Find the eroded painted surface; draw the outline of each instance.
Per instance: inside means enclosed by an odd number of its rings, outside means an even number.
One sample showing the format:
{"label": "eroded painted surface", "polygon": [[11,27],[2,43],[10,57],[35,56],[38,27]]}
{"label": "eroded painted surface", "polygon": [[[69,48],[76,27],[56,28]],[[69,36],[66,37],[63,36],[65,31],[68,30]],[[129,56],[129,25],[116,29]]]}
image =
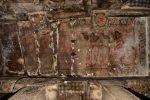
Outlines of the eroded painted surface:
{"label": "eroded painted surface", "polygon": [[20,40],[22,45],[22,50],[24,57],[25,64],[27,72],[30,74],[30,73],[35,74],[37,73],[38,65],[37,67],[36,52],[36,48],[34,35],[34,31],[31,27],[31,24],[28,22],[22,22],[18,23],[19,25]]}
{"label": "eroded painted surface", "polygon": [[[123,2],[119,0],[104,0],[100,1],[96,0],[70,0],[72,1],[64,0],[19,0],[2,0],[0,3],[0,18],[1,22],[0,39],[0,66],[1,74],[7,76],[12,75],[18,75],[20,74],[39,77],[62,76],[68,76],[79,75],[83,77],[116,77],[139,76],[148,76],[148,61],[149,63],[148,54],[148,37],[145,36],[150,33],[148,33],[148,12],[126,11],[120,10]],[[114,9],[116,10],[109,10]],[[144,16],[146,17],[139,17]]]}
{"label": "eroded painted surface", "polygon": [[[17,62],[13,64],[19,63],[24,69],[23,70],[27,72],[27,74],[31,76],[42,75],[49,76],[57,74],[64,75],[70,75],[93,76],[99,77],[118,76],[120,77],[125,76],[136,76],[147,75],[147,64],[146,41],[147,27],[147,23],[148,19],[145,17],[108,17],[103,13],[94,13],[92,18],[90,17],[80,18],[64,19],[54,20],[48,24],[46,23],[48,22],[45,18],[45,13],[41,12],[42,13],[29,13],[29,21],[21,21],[14,27],[19,27],[15,30],[14,34],[16,34],[14,38],[12,37],[6,36],[6,40],[10,40],[10,43],[6,43],[9,49],[7,53],[8,54],[18,55],[19,56],[13,60],[14,59],[9,56],[12,60],[11,62],[7,61],[11,64],[16,60]],[[3,55],[6,50],[2,49],[2,58],[7,57],[7,55]],[[1,43],[7,46],[3,43],[5,38],[1,37]],[[19,50],[14,53],[13,54],[11,49]],[[12,65],[8,66],[12,71]],[[17,70],[22,70],[21,68]],[[20,57],[18,54],[20,53]]]}
{"label": "eroded painted surface", "polygon": [[21,50],[20,47],[18,38],[18,34],[17,27],[16,23],[2,23],[1,26],[1,32],[0,36],[1,44],[1,65],[2,73],[4,74],[8,73],[13,74],[20,73],[20,75],[23,71],[23,66],[24,66],[22,62],[20,61],[22,58]]}
{"label": "eroded painted surface", "polygon": [[[65,50],[67,54],[63,56],[67,58],[71,57],[70,58],[70,65],[68,64],[70,67],[71,74],[75,74],[83,76],[127,76],[145,74],[147,74],[145,64],[146,66],[146,53],[145,40],[146,35],[144,35],[146,32],[146,22],[147,18],[124,17],[107,17],[103,14],[96,14],[93,19],[94,23],[92,27],[91,24],[91,18],[83,18],[73,19],[68,21],[68,20],[64,23],[60,21],[61,25],[64,24],[63,29],[66,30],[62,32],[60,27],[60,39],[60,40],[64,38],[65,42],[61,42],[60,45],[64,45],[59,49]],[[145,67],[145,71],[140,71]],[[67,35],[63,36],[61,34],[65,34],[64,33]],[[65,60],[64,58],[62,61]],[[68,62],[67,60],[65,61]]]}

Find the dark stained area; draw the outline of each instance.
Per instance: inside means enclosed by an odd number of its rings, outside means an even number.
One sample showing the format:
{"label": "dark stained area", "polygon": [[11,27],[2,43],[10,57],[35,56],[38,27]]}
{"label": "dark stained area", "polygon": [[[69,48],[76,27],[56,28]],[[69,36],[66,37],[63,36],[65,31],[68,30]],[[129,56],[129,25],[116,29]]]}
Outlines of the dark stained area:
{"label": "dark stained area", "polygon": [[22,59],[21,49],[19,44],[18,35],[18,31],[17,24],[15,23],[4,23],[0,26],[2,26],[1,29],[2,29],[1,32],[1,54],[2,52],[1,56],[2,58],[1,62],[2,62],[1,64],[3,72],[7,74],[8,73],[12,74],[15,73],[21,72],[25,69],[23,69],[24,64],[23,66],[24,63],[22,63],[18,60]]}

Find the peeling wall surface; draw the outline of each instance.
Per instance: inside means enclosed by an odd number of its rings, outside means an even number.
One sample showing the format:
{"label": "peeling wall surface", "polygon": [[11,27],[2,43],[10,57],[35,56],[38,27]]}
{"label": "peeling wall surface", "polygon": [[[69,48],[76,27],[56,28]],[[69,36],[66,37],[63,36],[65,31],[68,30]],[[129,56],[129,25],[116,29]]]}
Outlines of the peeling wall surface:
{"label": "peeling wall surface", "polygon": [[[149,21],[148,12],[126,11],[120,10],[122,6],[130,2],[123,3],[123,5],[121,1],[112,0],[108,1],[86,0],[59,1],[55,0],[3,0],[0,7],[1,11],[0,36],[0,74],[3,76],[8,76],[12,75],[16,76],[21,75],[38,76],[55,76],[78,75],[84,77],[116,77],[139,76],[148,76],[148,43],[148,37]],[[147,3],[144,7],[149,9],[149,5]]]}
{"label": "peeling wall surface", "polygon": [[[125,100],[123,98],[128,96],[134,100],[140,100],[134,96],[129,94],[124,88],[129,88],[139,93],[146,94],[150,91],[149,80],[140,80],[139,78],[149,78],[149,52],[150,46],[149,42],[150,30],[150,0],[0,0],[0,93],[16,92],[20,89],[23,89],[9,100],[19,100],[26,95],[25,100],[65,100],[68,98],[72,98],[68,100]],[[98,78],[112,79],[124,79],[117,81],[121,83],[121,87],[114,85],[109,86],[98,80]],[[122,91],[122,98],[119,96],[115,99],[113,96],[117,97],[117,92],[111,92],[114,91]],[[135,78],[136,76],[137,80],[125,80],[128,78]],[[74,81],[63,81],[66,79],[71,79]],[[88,80],[92,78],[96,80],[88,82]],[[75,81],[76,78],[83,81]]]}

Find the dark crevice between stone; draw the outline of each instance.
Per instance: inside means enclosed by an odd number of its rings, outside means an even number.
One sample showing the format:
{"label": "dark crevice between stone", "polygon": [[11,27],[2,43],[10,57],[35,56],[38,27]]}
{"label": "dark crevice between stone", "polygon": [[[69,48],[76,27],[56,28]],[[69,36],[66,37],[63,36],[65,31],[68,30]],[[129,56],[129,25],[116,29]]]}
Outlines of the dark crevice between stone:
{"label": "dark crevice between stone", "polygon": [[129,88],[125,88],[129,91],[142,100],[150,100],[150,98],[146,96],[135,91]]}
{"label": "dark crevice between stone", "polygon": [[0,100],[8,100],[12,95],[13,97],[14,93],[7,93],[5,94],[0,94]]}

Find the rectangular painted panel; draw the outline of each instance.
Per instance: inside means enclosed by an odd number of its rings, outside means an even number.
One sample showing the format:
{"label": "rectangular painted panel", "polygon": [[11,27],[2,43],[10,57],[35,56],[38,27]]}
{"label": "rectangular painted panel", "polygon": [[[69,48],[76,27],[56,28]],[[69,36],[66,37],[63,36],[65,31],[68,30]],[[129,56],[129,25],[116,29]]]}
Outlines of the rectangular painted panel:
{"label": "rectangular painted panel", "polygon": [[35,75],[38,75],[38,64],[37,60],[38,62],[37,55],[37,49],[35,41],[36,34],[31,25],[29,21],[22,21],[18,23],[19,29],[20,38],[22,47],[22,49],[24,57],[25,64],[27,73],[29,73],[27,74],[31,76]]}
{"label": "rectangular painted panel", "polygon": [[71,47],[71,36],[70,23],[69,18],[68,20],[64,20],[60,21],[60,25],[58,29],[59,38],[58,41],[59,41],[58,44],[59,48],[58,46],[58,61],[59,69],[58,69],[60,74],[69,75],[71,74],[71,67],[72,63],[71,58],[71,50],[72,52]]}
{"label": "rectangular painted panel", "polygon": [[23,60],[20,46],[18,38],[18,30],[17,25],[14,21],[14,23],[5,23],[1,24],[1,29],[2,29],[0,33],[0,39],[1,51],[0,49],[1,53],[1,66],[0,64],[2,71],[2,73],[5,75],[12,75],[23,74],[24,72],[24,64]]}
{"label": "rectangular painted panel", "polygon": [[[82,76],[99,77],[116,77],[137,76],[147,76],[148,74],[148,55],[147,51],[148,45],[145,44],[148,42],[148,30],[147,32],[148,26],[148,18],[144,17],[106,17],[105,15],[101,14],[95,14],[95,17],[93,18],[94,22],[94,26],[95,27],[90,30],[86,29],[83,24],[82,26],[81,26],[77,29],[75,29],[75,33],[77,36],[77,42],[78,40],[77,47],[77,57],[75,61],[75,63],[77,70],[77,74]],[[78,30],[81,30],[81,28],[83,32],[79,32]],[[84,33],[84,29],[86,30]]]}
{"label": "rectangular painted panel", "polygon": [[[28,17],[29,21],[18,21],[18,26],[14,24],[6,23],[6,25],[1,25],[1,27],[4,27],[0,33],[0,55],[1,73],[14,74],[18,74],[24,70],[23,67],[25,67],[25,70],[29,76],[36,76],[41,77],[46,76],[50,77],[52,75],[78,75],[84,77],[118,77],[141,76],[148,76],[148,65],[149,61],[148,54],[149,50],[148,48],[149,38],[148,33],[149,35],[149,22],[148,17],[144,17],[132,16],[132,11],[124,16],[125,12],[121,13],[119,12],[115,13],[110,11],[106,11],[94,12],[90,17],[86,16],[73,18],[51,19],[47,19],[47,15],[46,12],[40,12],[28,13]],[[115,14],[120,14],[118,15],[115,18]],[[109,16],[113,13],[113,16]],[[131,16],[129,18],[128,14]],[[8,26],[11,25],[12,27]]]}
{"label": "rectangular painted panel", "polygon": [[40,74],[45,75],[50,75],[54,74],[55,69],[54,68],[55,65],[54,64],[55,59],[54,56],[56,50],[55,45],[56,38],[55,40],[54,35],[56,34],[53,34],[52,30],[49,29],[51,28],[45,28],[41,30],[39,30],[38,35],[38,41],[37,41],[39,44],[39,54],[40,70]]}
{"label": "rectangular painted panel", "polygon": [[61,69],[69,70],[67,71],[69,72],[64,74],[71,75],[75,75],[95,77],[117,77],[140,76],[147,76],[148,74],[148,49],[147,51],[148,45],[147,46],[148,40],[148,17],[108,17],[103,13],[94,13],[92,20],[89,16],[89,18],[82,18],[66,19],[63,24],[60,20],[59,35],[59,49],[59,64],[61,72],[59,73],[63,73],[65,72]]}

